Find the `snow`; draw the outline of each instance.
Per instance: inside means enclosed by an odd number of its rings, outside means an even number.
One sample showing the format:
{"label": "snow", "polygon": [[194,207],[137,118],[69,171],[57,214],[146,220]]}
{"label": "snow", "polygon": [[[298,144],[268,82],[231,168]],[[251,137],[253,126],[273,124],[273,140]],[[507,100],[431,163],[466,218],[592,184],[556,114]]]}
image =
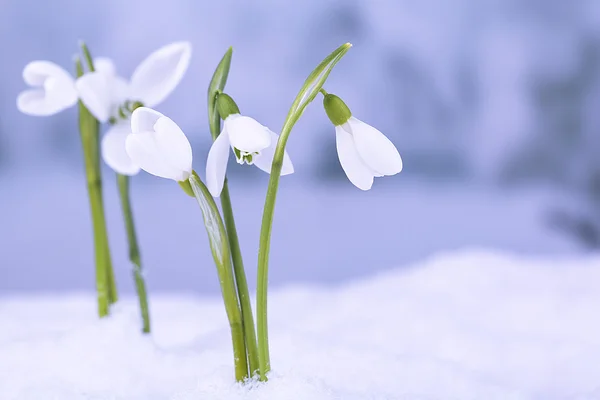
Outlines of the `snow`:
{"label": "snow", "polygon": [[600,399],[600,321],[597,316],[600,299],[600,255],[575,258],[571,256],[536,257],[476,250],[440,254],[415,264],[344,284],[335,288],[319,286],[286,286],[273,291],[270,298],[270,333],[273,370],[269,384],[253,382],[244,386],[234,383],[230,339],[222,304],[218,297],[197,297],[166,293],[151,297],[154,334],[143,338],[139,332],[135,299],[125,299],[111,318],[98,322],[94,316],[94,298],[88,294],[8,296],[0,299],[0,392],[4,400],[46,399],[143,400],[162,399],[528,399]]}

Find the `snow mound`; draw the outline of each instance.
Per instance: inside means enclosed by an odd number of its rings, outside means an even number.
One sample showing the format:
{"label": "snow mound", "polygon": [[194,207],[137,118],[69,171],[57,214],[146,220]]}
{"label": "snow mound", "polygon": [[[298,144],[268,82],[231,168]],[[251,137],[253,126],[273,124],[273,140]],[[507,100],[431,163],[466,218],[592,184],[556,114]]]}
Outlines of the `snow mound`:
{"label": "snow mound", "polygon": [[272,292],[270,299],[270,334],[273,371],[268,384],[251,382],[244,385],[234,384],[230,338],[220,299],[164,295],[152,296],[153,337],[144,337],[139,333],[135,299],[125,299],[111,318],[101,321],[94,320],[94,297],[89,295],[14,297],[0,299],[0,398],[9,400],[52,399],[120,400],[255,399],[422,399],[600,399],[600,317],[600,256],[555,259],[527,258],[477,251],[439,255],[426,262],[336,288],[314,287],[291,287]]}

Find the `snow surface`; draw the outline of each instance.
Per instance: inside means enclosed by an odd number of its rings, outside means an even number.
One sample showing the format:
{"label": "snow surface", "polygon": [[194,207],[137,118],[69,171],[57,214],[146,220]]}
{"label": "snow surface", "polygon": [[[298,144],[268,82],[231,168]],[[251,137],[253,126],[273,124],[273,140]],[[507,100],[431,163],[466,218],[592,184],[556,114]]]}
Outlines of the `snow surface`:
{"label": "snow surface", "polygon": [[98,322],[94,317],[94,303],[92,295],[5,297],[0,302],[0,392],[6,400],[45,399],[143,400],[162,399],[504,399],[600,399],[600,320],[597,313],[600,302],[600,255],[579,258],[536,258],[481,251],[441,254],[421,263],[335,288],[311,287],[289,287],[271,292],[270,330],[273,371],[269,384],[250,383],[244,387],[233,382],[231,345],[224,311],[219,299],[166,295],[152,296],[153,337],[142,337],[138,332],[137,312],[134,299],[125,299],[111,318]]}

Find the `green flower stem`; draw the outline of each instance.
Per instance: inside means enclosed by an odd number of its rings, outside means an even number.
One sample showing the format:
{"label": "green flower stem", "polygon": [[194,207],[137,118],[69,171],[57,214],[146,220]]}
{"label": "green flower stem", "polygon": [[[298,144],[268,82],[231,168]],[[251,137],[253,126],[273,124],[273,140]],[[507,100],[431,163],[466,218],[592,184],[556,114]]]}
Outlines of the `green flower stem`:
{"label": "green flower stem", "polygon": [[[220,200],[232,258],[236,284],[241,307],[250,372],[251,376],[259,370],[258,351],[255,327],[249,291],[237,232],[228,187],[227,179],[225,179],[223,189],[220,196]],[[216,69],[210,84],[208,92],[208,107],[209,123],[210,131],[214,141],[220,133],[221,125],[221,120],[217,110],[216,97],[219,92],[222,92],[225,86],[229,71],[232,53],[232,48],[230,47],[225,54]]]}
{"label": "green flower stem", "polygon": [[352,44],[346,43],[333,52],[319,64],[308,77],[292,105],[284,123],[277,145],[272,165],[263,214],[260,237],[258,261],[257,298],[257,318],[260,377],[262,381],[267,380],[267,374],[270,370],[270,360],[268,340],[267,303],[268,281],[268,267],[271,233],[274,215],[274,210],[279,180],[281,173],[286,143],[293,127],[299,119],[307,105],[315,98],[333,68],[350,48]]}
{"label": "green flower stem", "polygon": [[249,291],[238,237],[226,179],[220,197],[221,205],[231,253],[232,257],[236,285],[241,307],[248,356],[248,360],[251,377],[259,371],[259,358],[256,333]]}
{"label": "green flower stem", "polygon": [[133,274],[138,297],[142,320],[143,325],[142,330],[143,333],[150,333],[150,321],[149,310],[146,286],[142,271],[141,258],[139,250],[130,199],[129,188],[129,176],[117,174],[117,179],[119,192],[128,241],[129,249],[129,258],[133,266]]}
{"label": "green flower stem", "polygon": [[[98,142],[99,138],[99,123],[90,113],[80,100],[79,102],[79,125],[83,151],[87,185],[92,219],[95,254],[96,276],[96,283],[98,302],[98,313],[101,318],[109,315],[109,305],[117,301],[117,295],[109,248],[103,202]],[[80,59],[76,59],[76,71],[78,77],[83,75],[83,69]]]}
{"label": "green flower stem", "polygon": [[210,244],[211,250],[218,274],[227,316],[229,321],[232,338],[234,357],[235,375],[237,382],[249,378],[248,370],[247,355],[244,333],[244,326],[232,268],[231,255],[227,239],[227,234],[217,206],[212,196],[195,172],[188,180],[194,195],[201,209]]}
{"label": "green flower stem", "polygon": [[[113,270],[109,245],[108,242],[108,237],[106,231],[106,225],[104,222],[105,250],[106,254],[105,259],[107,260],[105,266],[108,277],[109,302],[112,304],[116,303],[118,299],[116,283]],[[96,161],[95,167],[100,181],[101,183],[101,175],[99,149],[99,122],[89,113],[95,127],[95,134],[96,138],[93,142]],[[80,44],[87,66],[90,72],[94,72],[95,70],[93,59],[87,46],[82,40]],[[104,212],[104,208],[103,201],[101,201],[102,214]]]}

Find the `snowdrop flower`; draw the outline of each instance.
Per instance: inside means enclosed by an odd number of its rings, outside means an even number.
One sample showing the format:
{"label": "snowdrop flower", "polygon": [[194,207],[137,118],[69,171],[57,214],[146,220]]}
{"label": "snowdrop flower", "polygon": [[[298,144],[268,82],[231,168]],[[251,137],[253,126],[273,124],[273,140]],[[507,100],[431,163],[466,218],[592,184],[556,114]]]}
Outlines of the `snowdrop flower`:
{"label": "snowdrop flower", "polygon": [[101,122],[110,121],[113,125],[104,136],[101,145],[102,155],[105,162],[118,173],[126,175],[136,175],[139,171],[139,167],[129,159],[125,147],[126,139],[131,132],[128,118],[130,113],[140,105],[151,107],[158,105],[173,91],[180,81],[188,68],[191,55],[191,45],[187,42],[176,42],[163,47],[149,55],[134,71],[130,81],[117,75],[115,66],[109,58],[99,58],[94,61],[96,71],[87,73],[76,81],[76,87],[82,101],[94,116]]}
{"label": "snowdrop flower", "polygon": [[322,91],[325,97],[323,102],[327,115],[335,126],[337,151],[340,163],[349,180],[357,187],[362,190],[369,190],[372,186],[374,177],[378,177],[394,175],[400,172],[403,166],[402,160],[398,151],[392,142],[378,130],[354,117],[344,102],[337,96]]}
{"label": "snowdrop flower", "polygon": [[[217,99],[217,108],[221,117],[224,121],[223,129],[212,145],[208,155],[206,170],[206,184],[211,194],[215,197],[219,197],[223,187],[231,147],[239,164],[254,165],[269,174],[279,136],[252,118],[240,115],[239,109],[231,97],[221,92]],[[289,155],[285,151],[281,175],[293,174],[294,169]]]}
{"label": "snowdrop flower", "polygon": [[34,88],[21,92],[17,98],[17,108],[22,112],[29,115],[38,116],[47,116],[55,114],[76,104],[78,97],[74,80],[70,73],[56,64],[49,61],[33,61],[26,65],[23,71],[23,76],[25,83]]}
{"label": "snowdrop flower", "polygon": [[189,141],[178,125],[169,118],[154,110],[146,107],[140,107],[133,111],[131,118],[131,132],[125,140],[125,147],[127,155],[133,163],[145,171],[156,176],[174,180],[178,182],[185,182],[192,175],[192,150]]}

